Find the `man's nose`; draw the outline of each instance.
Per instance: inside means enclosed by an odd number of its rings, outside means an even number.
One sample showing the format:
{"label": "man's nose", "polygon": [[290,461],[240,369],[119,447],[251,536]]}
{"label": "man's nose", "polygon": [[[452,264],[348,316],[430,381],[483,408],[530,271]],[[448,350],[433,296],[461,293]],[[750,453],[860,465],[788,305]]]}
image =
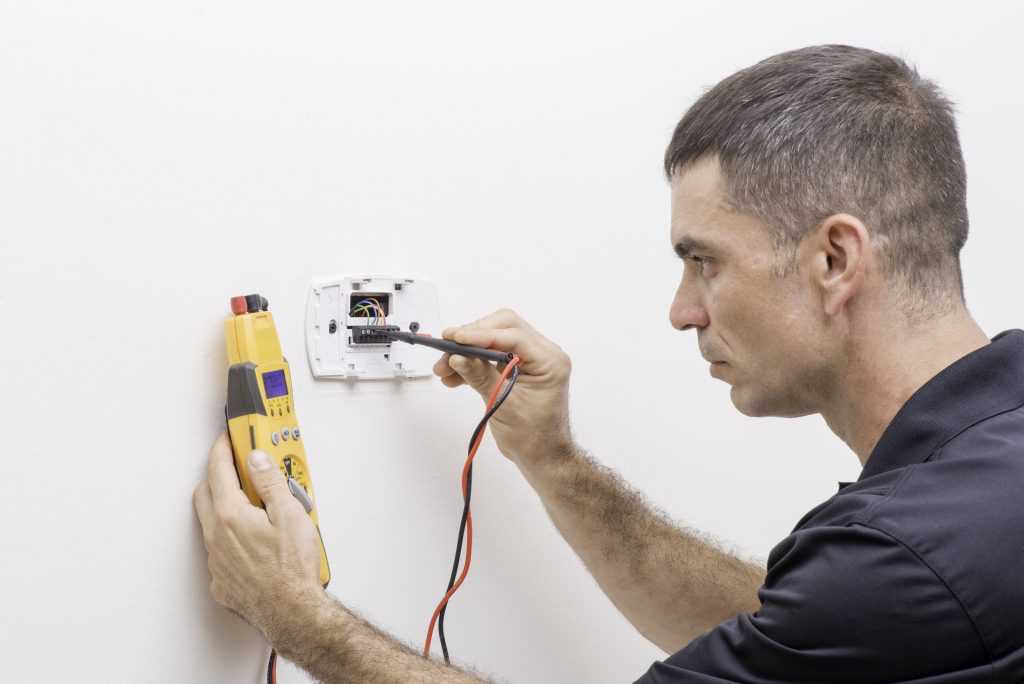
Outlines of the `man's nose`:
{"label": "man's nose", "polygon": [[700,298],[696,287],[688,286],[685,282],[681,282],[677,290],[670,309],[670,321],[673,327],[679,330],[688,330],[695,327],[700,328],[708,327],[709,319],[707,310]]}

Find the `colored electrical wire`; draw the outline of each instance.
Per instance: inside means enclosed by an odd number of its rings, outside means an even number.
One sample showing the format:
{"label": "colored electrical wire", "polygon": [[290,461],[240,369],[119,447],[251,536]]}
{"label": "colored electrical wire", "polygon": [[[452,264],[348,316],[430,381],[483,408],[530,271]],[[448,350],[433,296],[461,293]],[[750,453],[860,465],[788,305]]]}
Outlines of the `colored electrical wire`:
{"label": "colored electrical wire", "polygon": [[272,648],[269,659],[267,669],[267,684],[276,684],[276,667],[277,657],[276,650]]}
{"label": "colored electrical wire", "polygon": [[359,312],[368,312],[366,317],[375,316],[378,314],[375,306],[371,301],[363,300],[356,305],[352,310],[352,314]]}
{"label": "colored electrical wire", "polygon": [[[447,589],[451,589],[455,580],[461,554],[463,535],[470,520],[470,505],[472,481],[472,463],[466,472],[464,494],[465,500],[451,576],[448,585]],[[477,426],[470,440],[470,450],[479,441],[487,423],[507,397],[515,383],[520,371],[516,365],[508,378],[508,384],[502,394],[486,414]],[[447,603],[441,610],[438,617],[438,635],[445,661],[450,662],[444,630],[444,621],[447,608]]]}
{"label": "colored electrical wire", "polygon": [[374,318],[374,325],[378,325],[378,320],[383,319],[386,326],[386,315],[382,306],[377,298],[367,298],[357,303],[357,306],[363,305],[364,307],[372,307],[375,313]]}
{"label": "colored electrical wire", "polygon": [[[429,648],[435,621],[439,619],[451,597],[464,581],[468,573],[472,552],[472,518],[468,503],[471,493],[472,461],[481,442],[486,423],[507,396],[514,381],[507,387],[501,398],[501,402],[496,401],[496,396],[503,381],[513,372],[517,378],[520,360],[516,357],[505,369],[491,396],[487,413],[475,432],[470,447],[470,452],[463,470],[462,483],[464,502],[463,518],[461,522],[455,564],[457,568],[461,553],[461,544],[464,534],[466,542],[466,559],[461,575],[454,582],[450,580],[447,592],[435,610],[430,622],[427,639],[424,650],[424,657],[429,656]],[[442,646],[448,662],[446,642],[442,640]]]}
{"label": "colored electrical wire", "polygon": [[[370,301],[373,302],[376,307],[380,317],[383,319],[383,325],[387,325],[387,318],[383,308],[378,300],[374,298],[366,298]],[[377,325],[377,321],[375,319],[375,325]]]}
{"label": "colored electrical wire", "polygon": [[[431,617],[423,653],[424,657],[428,657],[435,624],[440,618],[439,633],[445,660],[449,662],[447,647],[443,634],[443,616],[450,598],[464,582],[470,566],[472,551],[472,518],[470,508],[473,460],[485,434],[487,423],[508,396],[519,374],[520,358],[516,355],[504,370],[491,395],[484,417],[477,426],[470,441],[469,452],[463,469],[462,484],[464,503],[462,519],[460,525],[453,571],[446,592]],[[462,554],[462,545],[465,538],[465,562],[461,573],[456,579],[456,573]],[[498,395],[506,378],[509,382],[499,397]]]}
{"label": "colored electrical wire", "polygon": [[350,310],[350,316],[360,312],[364,312],[368,313],[365,317],[369,318],[372,311],[373,319],[372,325],[381,325],[380,321],[383,320],[383,325],[387,325],[387,316],[380,302],[375,298],[368,298],[360,301]]}

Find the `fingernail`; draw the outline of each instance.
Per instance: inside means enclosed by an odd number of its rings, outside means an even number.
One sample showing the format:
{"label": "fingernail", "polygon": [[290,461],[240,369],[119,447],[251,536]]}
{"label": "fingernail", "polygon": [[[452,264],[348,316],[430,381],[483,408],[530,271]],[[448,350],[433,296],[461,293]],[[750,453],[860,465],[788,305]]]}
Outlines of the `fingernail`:
{"label": "fingernail", "polygon": [[465,370],[468,366],[467,361],[464,357],[455,355],[457,356],[451,356],[449,360],[449,365],[453,368],[457,370]]}
{"label": "fingernail", "polygon": [[259,471],[265,470],[273,467],[273,463],[268,454],[259,450],[254,450],[250,455],[248,461],[250,468]]}

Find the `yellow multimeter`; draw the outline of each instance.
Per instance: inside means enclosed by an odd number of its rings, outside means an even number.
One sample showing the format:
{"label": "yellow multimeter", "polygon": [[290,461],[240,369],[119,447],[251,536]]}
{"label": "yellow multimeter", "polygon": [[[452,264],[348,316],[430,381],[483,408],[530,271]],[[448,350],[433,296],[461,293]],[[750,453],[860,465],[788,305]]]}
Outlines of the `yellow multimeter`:
{"label": "yellow multimeter", "polygon": [[[229,363],[226,417],[239,479],[243,490],[253,505],[260,506],[261,502],[248,476],[247,461],[251,450],[259,449],[267,453],[286,477],[289,490],[302,504],[319,531],[315,498],[301,434],[296,417],[289,366],[282,354],[276,328],[265,298],[257,294],[231,298],[232,317],[225,320],[225,332]],[[330,571],[322,539],[320,545],[321,556],[320,581],[325,588],[330,580]]]}

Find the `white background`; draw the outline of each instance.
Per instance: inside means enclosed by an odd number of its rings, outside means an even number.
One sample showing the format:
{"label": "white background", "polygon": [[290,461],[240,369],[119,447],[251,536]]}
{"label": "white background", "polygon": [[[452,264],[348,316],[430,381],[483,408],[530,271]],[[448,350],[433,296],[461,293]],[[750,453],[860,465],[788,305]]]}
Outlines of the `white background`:
{"label": "white background", "polygon": [[[971,237],[963,256],[969,306],[989,335],[1020,324],[1021,89],[1022,11],[993,3],[601,3],[77,2],[20,2],[0,1],[0,358],[3,362],[0,648],[5,679],[21,682],[257,682],[267,651],[259,634],[214,603],[190,493],[205,471],[208,446],[222,426],[226,367],[222,325],[231,295],[258,291],[269,298],[294,375],[297,405],[318,492],[323,536],[333,565],[332,593],[399,638],[418,647],[447,578],[460,510],[458,476],[481,402],[470,390],[449,391],[433,380],[361,385],[313,380],[305,361],[302,325],[307,285],[315,275],[380,272],[436,279],[445,325],[467,322],[505,305],[516,309],[573,355],[573,416],[580,441],[672,515],[761,560],[806,510],[860,472],[856,458],[816,418],[749,420],[733,410],[726,386],[710,379],[691,334],[672,331],[666,313],[681,268],[668,247],[668,189],[660,158],[678,117],[707,85],[776,51],[840,41],[905,55],[957,101],[970,182]],[[625,682],[639,676],[660,654],[619,616],[551,526],[531,489],[488,440],[478,456],[474,485],[475,554],[470,578],[448,611],[448,635],[455,659],[509,682]],[[279,681],[306,682],[304,674],[284,666]]]}

